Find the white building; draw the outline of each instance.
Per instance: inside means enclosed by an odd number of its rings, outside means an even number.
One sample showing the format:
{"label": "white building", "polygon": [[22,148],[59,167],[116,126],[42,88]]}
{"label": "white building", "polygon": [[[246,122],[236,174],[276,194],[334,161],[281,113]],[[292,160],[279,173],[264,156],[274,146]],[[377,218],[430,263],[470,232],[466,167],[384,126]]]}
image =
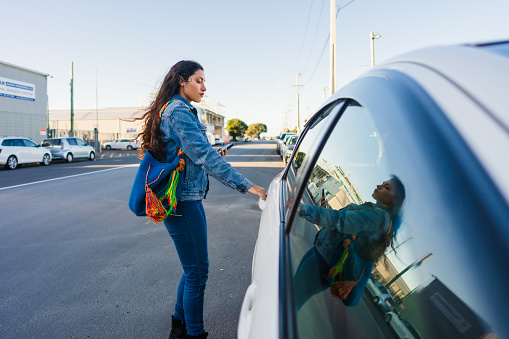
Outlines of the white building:
{"label": "white building", "polygon": [[0,61],[0,136],[13,135],[26,137],[30,138],[38,144],[46,137],[47,119],[47,80],[48,74],[43,73]]}
{"label": "white building", "polygon": [[[136,138],[143,125],[143,121],[139,120],[133,121],[133,118],[142,116],[145,107],[125,107],[120,108],[90,109],[74,109],[74,127],[75,135],[92,144],[94,138],[93,131],[97,126],[99,133],[99,140],[101,144],[110,141],[121,138]],[[214,138],[225,138],[224,120],[224,116],[215,113],[208,109],[197,106],[198,116],[201,122],[207,127],[207,131],[209,142],[213,143]],[[49,110],[49,132],[54,137],[68,135],[70,130],[70,110]]]}

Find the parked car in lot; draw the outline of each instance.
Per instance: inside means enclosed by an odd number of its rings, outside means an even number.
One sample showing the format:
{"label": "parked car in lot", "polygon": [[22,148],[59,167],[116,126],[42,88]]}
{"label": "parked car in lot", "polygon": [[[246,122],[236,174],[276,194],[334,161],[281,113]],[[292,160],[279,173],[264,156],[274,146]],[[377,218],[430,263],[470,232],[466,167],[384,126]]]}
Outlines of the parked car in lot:
{"label": "parked car in lot", "polygon": [[35,163],[39,163],[42,165],[46,166],[50,164],[52,159],[51,152],[27,138],[15,136],[5,136],[0,138],[0,165],[4,166],[8,169],[16,169],[20,164]]}
{"label": "parked car in lot", "polygon": [[375,280],[369,279],[366,288],[371,295],[371,299],[376,303],[378,302],[380,296],[386,295],[390,296],[390,294],[388,290],[379,282]]}
{"label": "parked car in lot", "polygon": [[137,149],[140,145],[139,141],[136,139],[132,139],[126,138],[128,139],[118,139],[104,144],[104,148],[108,150],[115,149],[125,149],[130,150]]}
{"label": "parked car in lot", "polygon": [[296,133],[288,132],[283,132],[277,137],[276,138],[276,152],[277,154],[281,154],[281,147],[285,137],[288,135],[297,135]]}
{"label": "parked car in lot", "polygon": [[218,145],[224,145],[224,142],[222,138],[215,138],[215,143],[213,144]]}
{"label": "parked car in lot", "polygon": [[389,293],[385,293],[380,295],[376,296],[372,299],[374,303],[381,311],[384,314],[388,312],[393,312],[398,313],[398,307],[396,303],[392,297]]}
{"label": "parked car in lot", "polygon": [[[281,154],[280,154],[284,162],[286,163],[297,141],[298,137],[298,135],[288,135],[290,136],[286,136],[281,146]],[[289,154],[287,151],[290,149],[290,150]]]}
{"label": "parked car in lot", "polygon": [[82,139],[74,137],[61,137],[59,138],[52,138],[46,139],[42,142],[42,146],[51,151],[53,159],[62,159],[67,162],[71,162],[75,159],[86,158],[92,161],[95,159],[95,153],[94,148],[83,141]]}
{"label": "parked car in lot", "polygon": [[393,312],[389,312],[385,314],[384,319],[390,326],[396,334],[398,338],[403,339],[421,339],[422,337],[415,327],[411,323],[405,319],[399,316]]}
{"label": "parked car in lot", "polygon": [[[507,291],[509,271],[505,269],[509,255],[509,182],[507,178],[509,139],[509,117],[507,105],[507,94],[509,87],[509,42],[427,48],[399,56],[373,68],[332,95],[307,122],[286,167],[272,182],[267,190],[267,202],[262,212],[253,261],[251,283],[246,292],[239,318],[238,337],[242,339],[303,338],[377,338],[392,335],[378,310],[364,297],[355,307],[348,307],[321,285],[311,285],[307,288],[296,289],[294,276],[306,253],[314,248],[315,235],[323,227],[334,227],[334,223],[325,225],[315,224],[299,213],[301,204],[314,205],[318,214],[326,212],[320,208],[321,190],[326,190],[329,209],[338,210],[348,205],[372,202],[373,189],[394,174],[401,180],[406,192],[406,199],[401,209],[402,222],[393,247],[375,268],[398,292],[400,314],[425,338],[446,338],[460,336],[509,338],[509,295]],[[302,292],[312,296],[297,310],[296,301]]]}

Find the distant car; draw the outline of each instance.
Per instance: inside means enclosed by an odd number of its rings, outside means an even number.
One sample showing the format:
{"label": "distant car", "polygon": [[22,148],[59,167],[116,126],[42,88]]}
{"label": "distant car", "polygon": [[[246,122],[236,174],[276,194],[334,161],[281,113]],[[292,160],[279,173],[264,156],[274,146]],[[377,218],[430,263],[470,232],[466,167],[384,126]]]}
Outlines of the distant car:
{"label": "distant car", "polygon": [[386,293],[388,294],[382,294],[378,296],[373,297],[373,301],[377,307],[381,310],[383,314],[387,314],[385,313],[390,312],[398,313],[398,307],[395,301],[390,294]]}
{"label": "distant car", "polygon": [[390,295],[389,291],[379,282],[375,280],[369,279],[366,288],[369,292],[371,295],[372,300],[377,297],[379,297],[383,295]]}
{"label": "distant car", "polygon": [[14,169],[18,167],[18,165],[29,163],[39,163],[45,166],[50,165],[52,158],[51,152],[27,138],[14,136],[6,136],[4,137],[0,137],[0,165],[4,165],[8,169]]}
{"label": "distant car", "polygon": [[285,137],[288,135],[297,135],[296,133],[288,132],[283,132],[285,133],[281,133],[280,136],[276,137],[276,152],[277,154],[281,154],[281,147]]}
{"label": "distant car", "polygon": [[112,141],[104,144],[104,148],[108,150],[115,149],[125,149],[130,150],[137,149],[140,145],[139,141],[136,139],[119,139]]}
{"label": "distant car", "polygon": [[288,145],[285,150],[285,154],[283,156],[283,160],[286,165],[287,163],[290,158],[295,147],[295,145]]}
{"label": "distant car", "polygon": [[289,135],[285,137],[281,146],[281,150],[280,154],[284,161],[285,157],[287,148],[292,145],[295,145],[298,139],[298,135]]}
{"label": "distant car", "polygon": [[222,138],[215,138],[215,145],[224,145],[224,142]]}
{"label": "distant car", "polygon": [[389,312],[385,314],[384,319],[390,326],[392,329],[400,339],[422,339],[422,337],[415,327],[407,320],[401,317],[397,314],[393,312]]}
{"label": "distant car", "polygon": [[72,137],[62,137],[58,138],[54,138],[46,139],[42,142],[42,146],[51,151],[53,159],[62,159],[68,162],[72,162],[74,159],[83,158],[89,159],[91,161],[95,160],[95,152],[93,147],[89,145],[80,138]]}

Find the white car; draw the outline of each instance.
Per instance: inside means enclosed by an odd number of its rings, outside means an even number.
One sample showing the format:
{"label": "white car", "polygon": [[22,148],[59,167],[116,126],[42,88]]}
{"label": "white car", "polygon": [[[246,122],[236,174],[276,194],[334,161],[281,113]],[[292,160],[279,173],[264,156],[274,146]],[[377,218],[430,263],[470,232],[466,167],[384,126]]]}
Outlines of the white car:
{"label": "white car", "polygon": [[18,167],[18,165],[29,163],[40,163],[41,165],[48,166],[51,162],[52,159],[51,152],[27,138],[14,136],[7,136],[5,137],[0,137],[0,165],[4,166],[8,169],[14,169]]}
{"label": "white car", "polygon": [[95,161],[95,152],[94,148],[81,139],[76,137],[60,137],[56,138],[51,138],[43,140],[42,144],[45,148],[51,152],[53,159],[60,159],[64,160],[69,163],[76,159],[87,159],[91,161]]}
{"label": "white car", "polygon": [[104,144],[104,148],[108,150],[115,149],[123,149],[130,150],[137,149],[140,145],[139,141],[136,139],[119,139],[112,141]]}
{"label": "white car", "polygon": [[[281,145],[281,150],[280,154],[284,162],[286,163],[285,157],[286,158],[287,156],[287,150],[288,150],[290,146],[294,146],[295,145],[297,140],[298,140],[298,135],[289,135],[285,137],[283,142]],[[295,147],[292,147],[292,151],[293,149]],[[291,151],[290,154],[291,156]]]}
{"label": "white car", "polygon": [[412,324],[405,319],[400,317],[394,312],[389,312],[385,314],[384,319],[390,326],[396,334],[400,339],[421,339],[422,337]]}
{"label": "white car", "polygon": [[[327,274],[321,271],[306,275],[300,270],[313,253],[315,236],[324,225],[315,224],[297,213],[301,204],[320,206],[322,193],[326,192],[328,207],[338,210],[350,204],[373,202],[372,195],[376,187],[396,174],[405,189],[406,197],[401,209],[402,223],[393,246],[374,268],[394,297],[398,312],[426,338],[444,338],[461,335],[480,337],[509,337],[509,296],[507,292],[509,248],[509,120],[507,94],[509,90],[509,42],[426,48],[397,57],[373,68],[332,95],[307,122],[286,167],[272,182],[267,190],[268,196],[263,210],[253,259],[251,283],[245,295],[238,325],[238,339],[308,338],[377,338],[392,335],[382,314],[369,298],[362,298],[356,306],[350,307],[334,297],[323,282]],[[309,277],[309,285],[304,284],[295,277]],[[358,279],[372,273],[362,271]]]}

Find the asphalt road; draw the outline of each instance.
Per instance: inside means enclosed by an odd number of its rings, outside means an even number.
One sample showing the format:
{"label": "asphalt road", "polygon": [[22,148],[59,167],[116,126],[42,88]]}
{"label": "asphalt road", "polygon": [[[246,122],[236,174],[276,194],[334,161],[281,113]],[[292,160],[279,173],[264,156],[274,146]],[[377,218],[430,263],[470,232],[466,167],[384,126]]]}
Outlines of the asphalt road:
{"label": "asphalt road", "polygon": [[[147,219],[134,216],[126,206],[138,163],[136,151],[107,151],[98,156],[97,161],[55,162],[47,167],[29,165],[12,171],[0,170],[0,317],[0,338],[168,338],[178,282],[182,272],[174,246],[163,225],[147,223]],[[205,300],[205,326],[211,338],[236,338],[238,317],[244,293],[250,283],[252,255],[258,230],[260,211],[256,205],[257,197],[248,194],[242,195],[211,179],[209,195],[204,202],[208,223],[210,271]],[[275,143],[259,141],[251,143],[240,143],[230,150],[226,160],[255,183],[267,188],[272,178],[282,170],[282,162],[275,152]]]}

